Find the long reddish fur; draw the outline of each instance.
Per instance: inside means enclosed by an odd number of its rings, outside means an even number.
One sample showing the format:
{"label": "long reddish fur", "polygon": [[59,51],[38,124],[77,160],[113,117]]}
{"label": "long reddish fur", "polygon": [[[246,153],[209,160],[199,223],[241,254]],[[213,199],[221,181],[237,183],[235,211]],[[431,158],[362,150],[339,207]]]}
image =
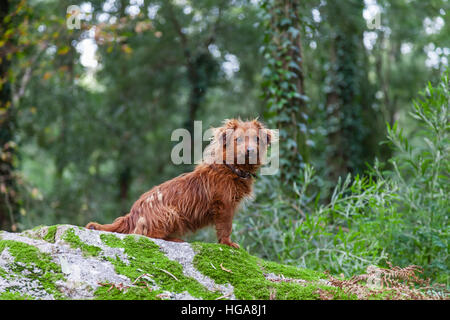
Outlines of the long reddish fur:
{"label": "long reddish fur", "polygon": [[[237,244],[231,241],[232,219],[241,201],[252,193],[253,177],[243,178],[239,176],[224,164],[214,163],[210,160],[221,152],[225,152],[225,144],[218,143],[226,138],[226,132],[232,132],[231,140],[233,143],[233,134],[250,130],[265,130],[268,140],[273,139],[273,131],[266,129],[258,120],[248,121],[233,119],[226,120],[223,126],[214,130],[214,137],[209,147],[209,158],[197,165],[193,171],[181,175],[154,187],[144,194],[135,202],[127,215],[118,218],[111,224],[102,225],[94,222],[87,224],[86,228],[120,233],[137,234],[173,241],[183,241],[178,238],[188,232],[192,232],[209,225],[215,225],[218,242],[227,245],[238,248]],[[235,167],[246,172],[255,173],[261,164],[260,158],[256,164],[236,164]],[[264,154],[268,143],[258,143],[256,148],[264,148]],[[240,146],[235,145],[236,155],[239,151]],[[242,148],[248,147],[246,143]]]}

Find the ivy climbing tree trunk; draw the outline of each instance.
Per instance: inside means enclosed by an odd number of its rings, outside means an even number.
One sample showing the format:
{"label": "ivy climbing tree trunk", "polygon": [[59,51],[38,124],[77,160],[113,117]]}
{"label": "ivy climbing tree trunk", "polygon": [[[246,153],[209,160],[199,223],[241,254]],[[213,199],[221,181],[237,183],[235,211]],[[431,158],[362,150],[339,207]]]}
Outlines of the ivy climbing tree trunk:
{"label": "ivy climbing tree trunk", "polygon": [[362,14],[364,3],[356,2],[329,2],[324,8],[324,13],[329,24],[329,34],[330,62],[327,70],[326,92],[328,140],[327,161],[327,168],[330,181],[337,181],[339,177],[344,177],[349,173],[355,174],[363,171],[365,161],[372,155],[371,146],[366,145],[365,140],[368,133],[368,126],[364,123],[365,115],[372,114],[370,94],[366,72],[368,66],[364,54],[363,35],[365,23]]}
{"label": "ivy climbing tree trunk", "polygon": [[357,52],[355,45],[354,39],[349,39],[338,30],[332,39],[330,58],[330,90],[327,95],[327,106],[328,134],[329,147],[328,151],[327,162],[330,180],[334,181],[350,172],[352,172],[360,165],[361,141],[361,133],[357,130],[362,130],[360,110],[360,106],[355,103],[355,98],[359,93],[359,85],[356,81],[357,77],[357,70],[355,52]]}
{"label": "ivy climbing tree trunk", "polygon": [[297,177],[302,166],[309,161],[307,118],[307,103],[308,99],[305,94],[301,39],[302,31],[302,18],[300,14],[300,1],[279,0],[269,1],[262,3],[266,13],[266,29],[264,53],[268,64],[263,73],[265,77],[264,87],[265,97],[268,103],[268,110],[267,115],[280,131],[280,156],[281,178],[288,181],[293,180]]}

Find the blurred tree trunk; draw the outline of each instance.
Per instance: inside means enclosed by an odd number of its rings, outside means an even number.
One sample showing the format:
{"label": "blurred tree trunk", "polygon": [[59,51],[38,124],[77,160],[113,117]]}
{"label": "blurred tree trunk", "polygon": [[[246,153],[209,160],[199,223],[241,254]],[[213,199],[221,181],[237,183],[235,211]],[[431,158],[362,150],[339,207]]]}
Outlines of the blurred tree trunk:
{"label": "blurred tree trunk", "polygon": [[217,29],[221,19],[223,7],[225,3],[224,1],[220,2],[218,6],[217,17],[214,23],[209,26],[209,32],[205,32],[206,36],[202,44],[196,47],[183,31],[183,27],[176,14],[172,1],[167,1],[167,15],[173,26],[179,38],[181,49],[183,53],[185,66],[187,71],[187,78],[190,89],[188,103],[188,115],[184,124],[193,138],[193,126],[204,98],[209,88],[214,85],[219,70],[219,66],[208,50],[208,46],[214,43]]}
{"label": "blurred tree trunk", "polygon": [[365,22],[362,15],[364,4],[359,2],[329,2],[325,8],[328,18],[330,38],[330,50],[326,100],[327,106],[328,145],[327,152],[327,163],[328,177],[332,183],[337,181],[339,177],[344,177],[349,173],[355,174],[364,171],[365,161],[370,159],[376,146],[368,145],[366,139],[370,133],[370,124],[365,123],[365,119],[373,116],[372,102],[373,96],[369,87],[367,76],[368,64],[363,43],[363,32],[365,28]]}
{"label": "blurred tree trunk", "polygon": [[[375,71],[380,89],[383,94],[383,102],[380,107],[381,117],[378,117],[378,124],[379,130],[383,132],[384,135],[386,123],[392,126],[396,120],[396,115],[398,111],[397,101],[398,103],[398,91],[390,90],[391,86],[390,75],[393,65],[396,65],[398,62],[392,49],[388,50],[382,48],[387,41],[384,29],[377,32],[378,38],[374,47],[375,65]],[[392,157],[392,148],[386,144],[382,144],[379,148],[380,161],[386,160]],[[385,51],[387,51],[387,55],[385,58]]]}
{"label": "blurred tree trunk", "polygon": [[130,185],[131,183],[132,176],[131,175],[131,168],[128,166],[126,166],[120,170],[119,171],[119,186],[120,190],[119,194],[119,198],[122,203],[122,210],[123,212],[123,207],[128,198]]}
{"label": "blurred tree trunk", "polygon": [[[309,151],[306,142],[306,128],[305,115],[307,115],[307,106],[306,108],[303,64],[301,36],[301,20],[299,16],[299,1],[288,1],[284,0],[284,19],[292,19],[291,29],[283,30],[280,35],[281,39],[285,38],[292,43],[283,61],[283,68],[291,72],[295,75],[290,78],[291,85],[295,90],[298,95],[294,95],[288,100],[287,109],[291,104],[298,107],[290,111],[290,127],[292,131],[292,135],[298,143],[291,156],[292,160],[295,161],[295,153],[300,154],[304,163],[309,162]],[[292,32],[292,30],[297,30],[297,32]],[[304,126],[298,125],[303,123]]]}
{"label": "blurred tree trunk", "polygon": [[[130,208],[130,203],[128,203],[129,192],[133,178],[133,172],[132,167],[129,163],[128,159],[131,152],[128,147],[130,134],[127,130],[122,133],[120,142],[121,144],[119,154],[119,164],[117,172],[117,181],[119,189],[118,196],[118,200],[119,204],[120,214],[128,213]],[[119,19],[127,17],[125,10],[128,3],[128,0],[120,0],[119,9]],[[126,89],[124,91],[121,103],[125,104],[128,102]],[[124,75],[127,71],[125,65],[121,65],[120,67]]]}
{"label": "blurred tree trunk", "polygon": [[194,133],[193,131],[194,127],[193,127],[199,108],[200,110],[201,103],[206,93],[208,79],[204,77],[208,75],[200,71],[204,71],[206,66],[203,57],[207,57],[208,53],[201,54],[196,58],[191,57],[190,53],[186,52],[186,63],[188,78],[190,85],[190,90],[188,103],[189,107],[189,111],[188,118],[186,122],[186,126],[190,133],[192,138]]}
{"label": "blurred tree trunk", "polygon": [[[345,35],[337,31],[332,40],[330,54],[330,89],[327,95],[328,142],[327,166],[328,166],[330,180],[334,182],[340,177],[345,177],[348,173],[353,171],[354,165],[360,158],[360,139],[358,129],[363,129],[355,113],[359,111],[360,106],[355,104],[354,97],[359,94],[359,88],[355,80],[356,76],[356,60],[352,59],[357,49],[354,45],[352,39],[347,39]],[[357,152],[351,152],[352,149]]]}
{"label": "blurred tree trunk", "polygon": [[338,38],[336,36],[330,44],[330,71],[328,75],[328,79],[331,83],[326,99],[327,111],[328,133],[328,143],[327,166],[329,170],[329,178],[332,182],[337,181],[338,177],[344,175],[348,172],[346,165],[346,155],[342,147],[343,131],[340,125],[341,113],[341,102],[339,92],[336,85],[337,81],[336,79],[337,75],[334,69],[337,64],[336,42],[338,42]]}
{"label": "blurred tree trunk", "polygon": [[[17,228],[14,217],[17,212],[18,205],[16,201],[17,191],[14,176],[14,167],[13,160],[15,153],[15,144],[13,140],[13,136],[15,124],[15,114],[13,109],[11,85],[8,78],[8,73],[11,63],[7,55],[9,44],[7,41],[0,49],[0,142],[0,229],[13,230],[14,232]],[[8,1],[0,1],[0,35],[4,35],[6,30],[10,27],[3,19],[9,14],[9,5]]]}

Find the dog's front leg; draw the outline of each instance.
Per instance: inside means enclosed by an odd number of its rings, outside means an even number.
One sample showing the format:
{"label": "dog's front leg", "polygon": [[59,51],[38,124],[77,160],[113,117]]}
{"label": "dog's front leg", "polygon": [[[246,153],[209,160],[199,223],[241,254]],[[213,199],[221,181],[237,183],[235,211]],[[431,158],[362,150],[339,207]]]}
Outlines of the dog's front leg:
{"label": "dog's front leg", "polygon": [[214,219],[217,237],[219,243],[228,245],[235,248],[239,248],[238,244],[231,241],[232,224],[232,220],[234,215],[234,208],[230,208],[221,206],[215,211]]}

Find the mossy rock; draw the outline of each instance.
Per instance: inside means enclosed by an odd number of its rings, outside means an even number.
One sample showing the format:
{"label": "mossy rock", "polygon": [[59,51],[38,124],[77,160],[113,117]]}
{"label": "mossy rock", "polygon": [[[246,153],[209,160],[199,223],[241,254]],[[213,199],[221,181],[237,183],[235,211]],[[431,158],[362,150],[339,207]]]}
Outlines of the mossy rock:
{"label": "mossy rock", "polygon": [[242,249],[234,249],[223,245],[204,243],[176,243],[134,235],[128,235],[91,230],[69,225],[42,226],[20,233],[0,232],[0,299],[131,299],[135,300],[154,299],[320,299],[325,291],[328,298],[339,299],[356,299],[351,295],[347,294],[341,289],[330,285],[325,274],[311,270],[282,265],[252,256]]}

